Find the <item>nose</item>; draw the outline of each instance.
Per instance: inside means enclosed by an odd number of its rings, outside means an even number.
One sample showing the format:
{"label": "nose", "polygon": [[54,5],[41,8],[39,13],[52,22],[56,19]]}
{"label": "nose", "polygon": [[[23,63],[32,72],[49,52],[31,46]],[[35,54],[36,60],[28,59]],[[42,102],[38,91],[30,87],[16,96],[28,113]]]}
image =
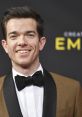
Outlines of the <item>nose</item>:
{"label": "nose", "polygon": [[21,35],[18,40],[18,44],[19,46],[23,46],[27,45],[27,43],[25,37],[22,35]]}

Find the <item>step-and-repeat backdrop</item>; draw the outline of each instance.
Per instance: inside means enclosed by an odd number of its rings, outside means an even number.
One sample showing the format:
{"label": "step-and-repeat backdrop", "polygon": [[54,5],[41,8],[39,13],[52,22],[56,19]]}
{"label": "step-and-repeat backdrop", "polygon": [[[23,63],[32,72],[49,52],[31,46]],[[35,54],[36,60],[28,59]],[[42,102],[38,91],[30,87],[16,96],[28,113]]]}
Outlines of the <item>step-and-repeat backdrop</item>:
{"label": "step-and-repeat backdrop", "polygon": [[[63,75],[68,76],[72,78],[80,81],[82,85],[82,4],[81,0],[76,1],[74,0],[61,0],[63,1],[57,0],[1,0],[0,3],[0,16],[1,18],[4,12],[4,11],[10,7],[27,5],[32,7],[41,14],[45,22],[45,35],[47,38],[47,43],[43,51],[44,52],[41,52],[40,58],[42,63],[48,71],[50,71],[58,73]],[[0,43],[0,75],[5,74],[8,72],[9,72],[11,66],[10,61],[8,57],[5,53]],[[1,30],[0,33],[0,39],[3,38],[2,35]]]}

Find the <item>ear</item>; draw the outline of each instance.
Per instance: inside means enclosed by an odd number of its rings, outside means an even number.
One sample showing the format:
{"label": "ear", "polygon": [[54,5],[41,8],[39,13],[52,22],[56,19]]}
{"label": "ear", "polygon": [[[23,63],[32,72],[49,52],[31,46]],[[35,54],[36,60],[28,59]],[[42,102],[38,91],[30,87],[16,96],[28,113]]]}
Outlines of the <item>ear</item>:
{"label": "ear", "polygon": [[39,43],[39,49],[40,51],[43,50],[44,47],[46,43],[46,37],[41,37]]}
{"label": "ear", "polygon": [[2,42],[2,47],[3,47],[6,53],[8,53],[7,41],[4,39],[2,39],[1,44]]}

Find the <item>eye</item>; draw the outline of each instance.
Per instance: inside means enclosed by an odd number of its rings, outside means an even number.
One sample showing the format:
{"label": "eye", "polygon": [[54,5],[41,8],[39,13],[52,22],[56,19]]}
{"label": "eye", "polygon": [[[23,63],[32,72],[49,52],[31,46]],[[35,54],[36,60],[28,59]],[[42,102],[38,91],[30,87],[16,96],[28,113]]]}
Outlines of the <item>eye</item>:
{"label": "eye", "polygon": [[10,35],[9,38],[13,40],[14,39],[16,39],[17,35]]}
{"label": "eye", "polygon": [[35,34],[33,33],[30,33],[26,34],[26,37],[30,38],[34,38],[35,36]]}

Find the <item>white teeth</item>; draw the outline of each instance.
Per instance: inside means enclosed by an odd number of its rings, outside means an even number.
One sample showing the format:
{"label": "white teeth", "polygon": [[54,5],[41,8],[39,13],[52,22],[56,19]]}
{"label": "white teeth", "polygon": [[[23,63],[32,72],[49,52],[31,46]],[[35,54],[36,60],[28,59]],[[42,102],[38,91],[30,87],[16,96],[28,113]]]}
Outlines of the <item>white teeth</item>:
{"label": "white teeth", "polygon": [[22,53],[26,53],[28,52],[24,50],[22,51],[22,50],[17,52]]}

